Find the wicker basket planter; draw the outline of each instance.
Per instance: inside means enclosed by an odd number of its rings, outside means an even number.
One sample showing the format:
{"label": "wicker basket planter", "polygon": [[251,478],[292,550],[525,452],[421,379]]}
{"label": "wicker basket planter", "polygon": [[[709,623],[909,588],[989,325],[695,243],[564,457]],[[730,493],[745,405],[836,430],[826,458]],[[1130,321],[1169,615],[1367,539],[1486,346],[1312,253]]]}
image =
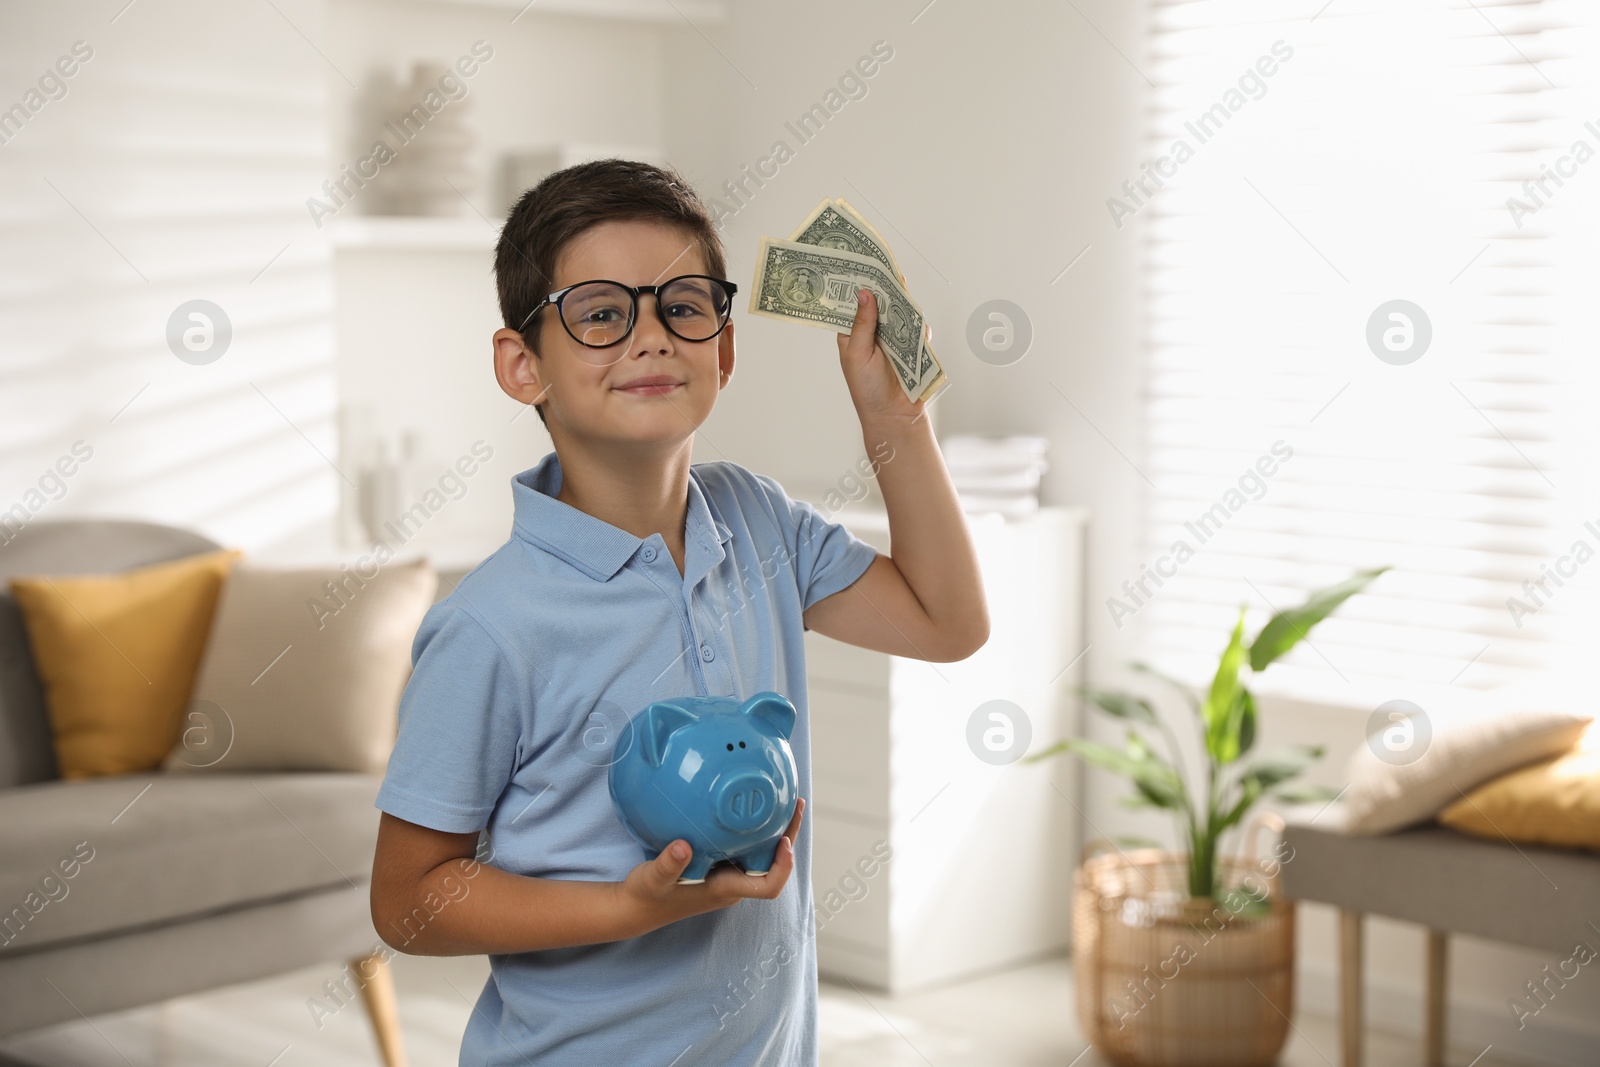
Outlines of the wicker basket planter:
{"label": "wicker basket planter", "polygon": [[1073,930],[1078,1015],[1083,1032],[1106,1059],[1120,1067],[1268,1067],[1275,1062],[1287,1036],[1293,1005],[1294,905],[1281,897],[1275,868],[1270,877],[1257,866],[1239,859],[1219,860],[1223,890],[1240,885],[1265,886],[1271,904],[1264,915],[1235,914],[1216,900],[1187,896],[1185,855],[1152,849],[1091,855],[1090,845],[1074,879]]}

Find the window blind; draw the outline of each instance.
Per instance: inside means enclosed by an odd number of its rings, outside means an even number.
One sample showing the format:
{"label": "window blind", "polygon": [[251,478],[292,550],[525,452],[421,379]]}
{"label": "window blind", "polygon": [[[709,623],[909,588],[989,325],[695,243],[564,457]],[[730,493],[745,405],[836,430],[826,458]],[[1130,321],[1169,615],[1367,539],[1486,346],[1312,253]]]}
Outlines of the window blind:
{"label": "window blind", "polygon": [[1592,657],[1594,587],[1600,587],[1600,507],[1595,504],[1596,447],[1590,369],[1595,353],[1595,204],[1600,203],[1600,101],[1592,94],[1597,13],[1577,3],[1467,0],[1284,3],[1280,0],[1156,0],[1144,69],[1154,86],[1145,166],[1107,200],[1112,225],[1140,234],[1145,283],[1145,562],[1106,606],[1120,626],[1137,624],[1144,656],[1196,682],[1209,676],[1241,604],[1248,605],[1247,637],[1276,609],[1368,566],[1395,568],[1335,614],[1263,679],[1264,689],[1354,705],[1458,686],[1484,688]]}

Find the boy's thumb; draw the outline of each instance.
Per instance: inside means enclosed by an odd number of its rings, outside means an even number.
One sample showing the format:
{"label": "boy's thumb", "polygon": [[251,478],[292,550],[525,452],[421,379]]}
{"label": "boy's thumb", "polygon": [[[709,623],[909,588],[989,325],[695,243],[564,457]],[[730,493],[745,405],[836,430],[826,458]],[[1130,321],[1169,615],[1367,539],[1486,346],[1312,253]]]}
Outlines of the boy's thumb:
{"label": "boy's thumb", "polygon": [[852,337],[864,333],[873,333],[877,312],[875,296],[870,289],[858,290],[858,306],[851,332]]}
{"label": "boy's thumb", "polygon": [[655,866],[657,872],[668,884],[675,884],[690,860],[692,851],[686,842],[680,839],[671,844],[658,855]]}

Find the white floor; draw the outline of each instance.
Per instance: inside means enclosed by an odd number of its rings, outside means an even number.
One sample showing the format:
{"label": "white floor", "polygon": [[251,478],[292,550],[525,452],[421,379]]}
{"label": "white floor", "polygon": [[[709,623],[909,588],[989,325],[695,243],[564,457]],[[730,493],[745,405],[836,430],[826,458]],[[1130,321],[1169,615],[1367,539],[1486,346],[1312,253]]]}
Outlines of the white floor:
{"label": "white floor", "polygon": [[[23,1064],[33,1067],[374,1067],[379,1059],[359,1000],[317,1025],[307,1004],[339,970],[331,965],[163,1005],[57,1026],[33,1035],[0,1042],[0,1067]],[[820,1010],[823,1067],[1105,1067],[1079,1036],[1073,1010],[1070,960],[1060,958],[908,997],[895,998],[843,984],[823,983]],[[394,964],[411,1067],[455,1067],[463,1027],[488,971],[483,957],[432,959],[399,957]],[[1281,1067],[1333,1067],[1340,1059],[1333,1021],[1305,1015],[1297,1019]],[[1369,1067],[1416,1067],[1421,1057],[1417,1042],[1371,1032],[1367,1043]],[[1459,1049],[1449,1059],[1462,1067],[1510,1067],[1480,1050]]]}

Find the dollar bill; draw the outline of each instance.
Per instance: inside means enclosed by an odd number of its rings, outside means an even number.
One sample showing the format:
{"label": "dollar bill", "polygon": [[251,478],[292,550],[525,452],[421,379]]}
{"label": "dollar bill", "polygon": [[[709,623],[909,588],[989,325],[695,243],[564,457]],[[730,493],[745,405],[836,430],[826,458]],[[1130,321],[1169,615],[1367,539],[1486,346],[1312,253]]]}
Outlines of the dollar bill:
{"label": "dollar bill", "polygon": [[[909,296],[905,280],[887,244],[871,224],[841,198],[822,201],[784,243],[764,238],[751,307],[753,313],[821,326],[851,328],[855,312],[854,289],[849,290],[847,304],[824,315],[822,308],[808,306],[806,287],[794,279],[795,270],[808,271],[811,266],[796,267],[786,258],[776,267],[787,272],[788,284],[795,291],[788,297],[762,300],[763,281],[768,293],[779,291],[778,278],[764,278],[769,245],[808,245],[827,255],[839,254],[834,283],[864,266],[845,257],[874,261],[888,282],[881,288],[867,280],[856,286],[873,290],[879,309],[879,340],[894,365],[899,380],[909,399],[934,398],[949,384],[927,338],[928,331],[920,307]],[[885,339],[886,327],[900,339],[913,314],[918,326],[916,349],[893,348]],[[827,302],[826,292],[809,303]],[[834,321],[841,310],[845,315],[842,321]]]}
{"label": "dollar bill", "polygon": [[902,289],[897,276],[879,260],[840,249],[762,238],[750,306],[751,313],[847,333],[853,327],[857,306],[857,292],[864,287],[873,293],[878,309],[877,340],[888,356],[907,395],[915,399],[922,381],[920,355],[925,321],[921,311]]}
{"label": "dollar bill", "polygon": [[841,200],[823,200],[789,238],[790,241],[822,247],[839,249],[876,259],[896,275],[904,289],[905,279],[886,244],[868,222]]}

